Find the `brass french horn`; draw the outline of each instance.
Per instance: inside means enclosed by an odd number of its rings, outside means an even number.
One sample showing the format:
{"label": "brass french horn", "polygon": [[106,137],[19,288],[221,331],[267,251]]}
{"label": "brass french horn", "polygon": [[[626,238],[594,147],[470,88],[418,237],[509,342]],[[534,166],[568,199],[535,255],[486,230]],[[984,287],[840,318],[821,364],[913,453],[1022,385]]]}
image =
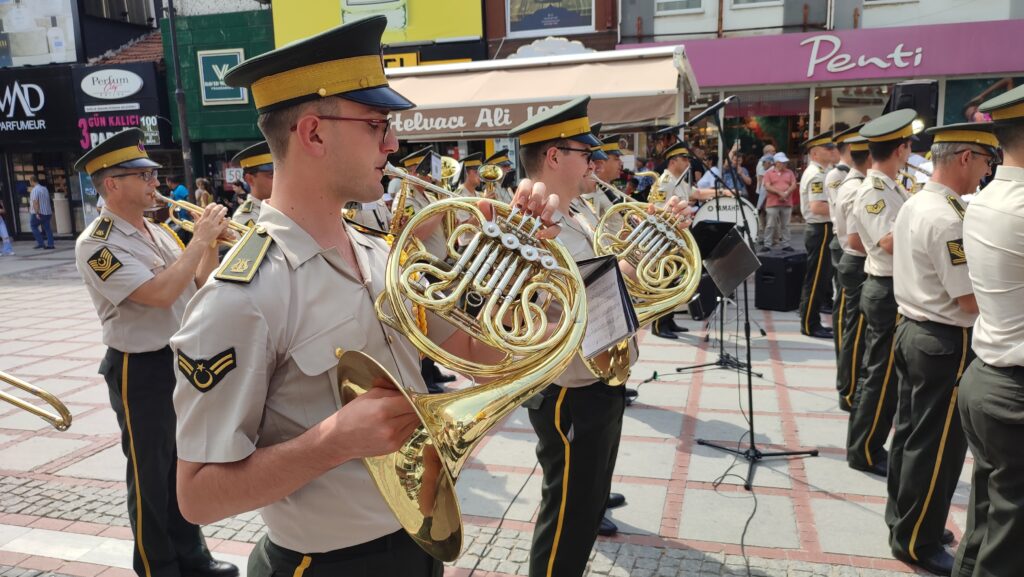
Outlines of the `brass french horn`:
{"label": "brass french horn", "polygon": [[49,411],[0,390],[0,400],[1,400],[41,418],[50,424],[59,431],[65,431],[71,426],[72,416],[69,410],[57,397],[46,391],[6,373],[0,372],[0,381],[10,385],[42,400],[51,406],[55,412]]}
{"label": "brass french horn", "polygon": [[[571,256],[560,243],[534,238],[541,222],[502,203],[491,201],[491,215],[485,215],[475,199],[450,198],[431,204],[412,217],[397,236],[387,262],[386,289],[375,302],[379,319],[406,335],[421,353],[481,383],[457,392],[430,395],[406,389],[366,354],[339,350],[338,385],[343,400],[349,400],[377,385],[403,391],[422,423],[398,452],[363,460],[369,472],[400,524],[424,550],[441,561],[455,560],[462,548],[462,522],[454,484],[470,453],[485,434],[512,411],[550,383],[570,364],[582,344],[586,317],[586,300],[582,278]],[[451,354],[423,334],[421,310],[450,323],[492,349],[500,359],[488,364]],[[435,216],[458,212],[457,224],[448,237],[445,255],[430,254],[412,236],[418,224]],[[458,305],[472,295],[480,304],[480,314],[471,315]],[[393,175],[419,185],[430,184],[398,172]]]}

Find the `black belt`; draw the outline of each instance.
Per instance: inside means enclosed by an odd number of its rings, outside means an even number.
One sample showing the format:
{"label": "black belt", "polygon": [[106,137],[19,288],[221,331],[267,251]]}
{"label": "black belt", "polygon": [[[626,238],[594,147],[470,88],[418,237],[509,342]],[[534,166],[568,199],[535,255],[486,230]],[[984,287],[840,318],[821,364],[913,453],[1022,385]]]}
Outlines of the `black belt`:
{"label": "black belt", "polygon": [[960,332],[965,328],[970,331],[971,327],[962,327],[936,321],[928,320],[919,320],[913,319],[904,315],[904,320],[921,326],[941,330],[952,332]]}
{"label": "black belt", "polygon": [[334,563],[348,561],[369,555],[385,553],[395,548],[400,543],[409,539],[403,530],[399,530],[394,533],[363,543],[349,547],[334,550],[322,553],[314,553],[306,555],[287,549],[275,544],[268,539],[267,547],[289,561],[297,564],[301,563],[304,557],[310,557],[311,563]]}
{"label": "black belt", "polygon": [[995,366],[984,362],[979,357],[978,361],[987,368],[1007,376],[1008,377],[1019,382],[1024,383],[1024,366],[1017,366],[1019,365],[1004,367]]}
{"label": "black belt", "polygon": [[885,276],[875,275],[868,273],[867,277],[884,283],[893,284],[893,276]]}

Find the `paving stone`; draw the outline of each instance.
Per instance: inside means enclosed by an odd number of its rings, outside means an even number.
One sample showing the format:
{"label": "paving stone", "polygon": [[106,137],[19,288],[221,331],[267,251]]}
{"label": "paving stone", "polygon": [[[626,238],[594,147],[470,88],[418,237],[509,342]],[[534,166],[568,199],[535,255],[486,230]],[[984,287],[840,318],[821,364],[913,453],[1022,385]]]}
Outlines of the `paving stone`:
{"label": "paving stone", "polygon": [[536,452],[537,436],[533,433],[521,433],[502,431],[498,431],[489,436],[485,445],[473,456],[474,460],[486,464],[516,464],[522,467],[532,467],[537,460]]}
{"label": "paving stone", "polygon": [[16,471],[29,471],[88,446],[88,441],[47,437],[32,437],[0,451],[0,462],[4,469]]}
{"label": "paving stone", "polygon": [[[727,413],[702,410],[698,411],[695,438],[736,443],[742,439],[749,428],[743,416],[738,413]],[[768,415],[756,415],[756,441],[760,444],[783,444],[784,440],[781,427],[781,421],[778,416]]]}
{"label": "paving stone", "polygon": [[670,480],[676,456],[676,442],[657,443],[622,440],[620,444],[615,469],[615,475],[661,479]]}
{"label": "paving stone", "polygon": [[[457,490],[463,514],[496,518],[501,517],[509,503],[522,486],[527,477],[521,474],[495,473],[472,469],[462,471],[457,484]],[[539,475],[533,475],[522,491],[519,497],[509,510],[505,518],[523,521],[531,520],[540,502],[540,486],[541,480]],[[494,528],[485,527],[480,530],[486,534],[493,534]]]}
{"label": "paving stone", "polygon": [[[745,382],[740,388],[729,387],[703,387],[701,391],[700,406],[703,409],[741,410],[749,411],[747,392]],[[753,393],[755,407],[758,412],[775,413],[779,412],[778,396],[775,390],[755,389]]]}
{"label": "paving stone", "polygon": [[[720,478],[731,466],[730,474],[722,479],[723,484],[742,485],[745,481],[747,466],[747,462],[741,459],[737,460],[734,455],[705,446],[694,445],[691,451],[688,469],[688,480],[711,483]],[[756,470],[755,481],[758,486],[765,487],[791,488],[792,484],[786,459],[766,459],[759,462]]]}
{"label": "paving stone", "polygon": [[[685,407],[688,401],[689,385],[673,382],[652,381],[647,383],[634,382],[628,385],[635,388],[639,387],[640,394],[634,406],[641,403],[647,406],[670,407]],[[646,378],[651,375],[647,372],[643,372],[638,369],[634,368],[634,373]]]}
{"label": "paving stone", "polygon": [[803,447],[845,449],[848,429],[848,419],[840,417],[836,418],[831,416],[825,417],[795,417],[795,421],[799,440]]}
{"label": "paving stone", "polygon": [[[680,519],[679,538],[739,544],[746,520],[753,510],[753,497],[745,491],[714,491],[698,489],[688,489],[685,493]],[[757,498],[757,510],[747,532],[745,541],[748,546],[757,546],[781,548],[799,548],[799,543],[792,500],[782,496],[759,494]],[[707,555],[705,562],[715,557]]]}
{"label": "paving stone", "polygon": [[829,454],[822,454],[815,458],[805,459],[803,462],[809,486],[813,491],[822,491],[834,494],[844,493],[849,494],[885,497],[887,493],[885,479],[859,471],[850,469],[844,456],[840,456]]}
{"label": "paving stone", "polygon": [[888,529],[884,520],[884,503],[849,502],[829,499],[812,499],[811,508],[822,550],[830,553],[862,555],[884,558],[891,558],[888,542]]}
{"label": "paving stone", "polygon": [[57,475],[79,478],[84,478],[113,481],[123,481],[125,477],[125,472],[127,461],[119,445],[114,445],[81,460],[58,471]]}
{"label": "paving stone", "polygon": [[634,436],[664,439],[678,438],[682,428],[683,415],[677,412],[661,409],[631,407],[625,413],[623,419],[622,436]]}

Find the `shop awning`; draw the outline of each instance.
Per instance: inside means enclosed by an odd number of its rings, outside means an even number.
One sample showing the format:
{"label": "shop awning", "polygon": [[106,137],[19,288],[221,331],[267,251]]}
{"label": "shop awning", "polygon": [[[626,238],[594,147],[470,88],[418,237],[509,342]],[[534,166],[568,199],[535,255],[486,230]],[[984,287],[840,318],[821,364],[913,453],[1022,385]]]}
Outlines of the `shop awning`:
{"label": "shop awning", "polygon": [[399,138],[413,141],[471,139],[504,136],[512,128],[546,108],[579,96],[590,95],[592,99],[589,110],[591,122],[604,122],[604,131],[667,126],[676,122],[685,98],[693,98],[698,91],[682,46],[663,48],[613,51],[540,58],[529,58],[393,69],[387,71],[390,85],[418,105],[415,109],[393,114]]}

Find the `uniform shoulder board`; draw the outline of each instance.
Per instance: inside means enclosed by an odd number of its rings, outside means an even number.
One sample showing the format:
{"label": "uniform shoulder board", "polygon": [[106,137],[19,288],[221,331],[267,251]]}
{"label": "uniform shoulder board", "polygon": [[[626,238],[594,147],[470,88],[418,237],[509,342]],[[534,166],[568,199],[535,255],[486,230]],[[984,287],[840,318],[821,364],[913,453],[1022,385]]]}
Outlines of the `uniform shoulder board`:
{"label": "uniform shoulder board", "polygon": [[875,189],[880,190],[885,190],[885,185],[881,178],[876,177],[872,177],[872,184]]}
{"label": "uniform shoulder board", "polygon": [[850,167],[846,165],[841,164],[834,167],[841,172],[845,173],[849,173],[850,169]]}
{"label": "uniform shoulder board", "polygon": [[253,226],[238,242],[231,252],[227,255],[215,274],[216,279],[229,282],[248,283],[253,279],[259,266],[265,257],[273,242],[272,238],[262,226]]}
{"label": "uniform shoulder board", "polygon": [[965,214],[965,210],[958,199],[955,197],[947,194],[946,199],[949,204],[957,214],[960,220],[963,222]]}
{"label": "uniform shoulder board", "polygon": [[106,240],[108,237],[113,225],[112,219],[105,216],[100,218],[99,218],[90,236],[93,238],[101,240]]}
{"label": "uniform shoulder board", "polygon": [[238,211],[239,213],[246,214],[252,212],[253,203],[252,199],[248,199],[239,206]]}

